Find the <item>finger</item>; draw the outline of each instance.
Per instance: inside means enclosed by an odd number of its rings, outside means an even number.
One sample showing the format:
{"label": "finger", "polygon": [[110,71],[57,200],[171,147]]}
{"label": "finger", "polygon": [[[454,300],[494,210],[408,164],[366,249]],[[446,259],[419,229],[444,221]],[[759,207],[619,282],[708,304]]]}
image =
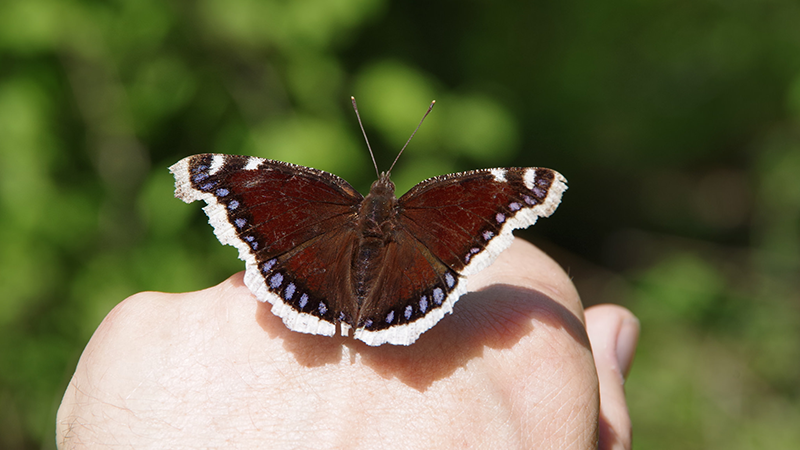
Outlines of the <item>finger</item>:
{"label": "finger", "polygon": [[639,335],[639,322],[631,312],[624,308],[614,305],[598,305],[587,309],[585,313],[587,330],[591,343],[600,386],[600,448],[604,450],[615,449],[631,449],[631,425],[623,386],[625,377],[630,369]]}

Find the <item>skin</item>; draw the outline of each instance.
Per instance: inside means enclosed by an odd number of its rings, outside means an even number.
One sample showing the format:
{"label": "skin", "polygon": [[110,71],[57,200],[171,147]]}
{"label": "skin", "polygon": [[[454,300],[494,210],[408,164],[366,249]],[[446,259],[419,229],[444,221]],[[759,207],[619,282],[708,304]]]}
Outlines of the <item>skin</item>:
{"label": "skin", "polygon": [[412,345],[371,347],[347,337],[314,336],[289,331],[265,304],[256,301],[244,285],[241,272],[212,288],[186,294],[138,293],[118,305],[102,322],[84,351],[57,414],[57,441],[60,448],[420,448],[577,449],[598,448],[611,449],[630,449],[630,424],[622,385],[634,353],[639,327],[634,315],[620,307],[605,305],[584,310],[572,282],[558,265],[537,248],[519,239],[490,267],[469,279],[470,292],[461,298],[454,311]]}

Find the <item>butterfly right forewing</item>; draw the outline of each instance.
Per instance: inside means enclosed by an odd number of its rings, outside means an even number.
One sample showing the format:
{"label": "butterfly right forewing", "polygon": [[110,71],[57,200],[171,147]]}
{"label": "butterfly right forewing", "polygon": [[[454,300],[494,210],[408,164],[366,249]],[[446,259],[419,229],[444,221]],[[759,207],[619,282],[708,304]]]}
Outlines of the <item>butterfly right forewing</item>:
{"label": "butterfly right forewing", "polygon": [[477,272],[490,264],[513,241],[512,230],[533,225],[539,217],[547,217],[556,209],[567,186],[565,178],[557,172],[543,168],[500,168],[479,170],[436,177],[420,183],[399,199],[400,211],[400,224],[445,264],[464,277]]}

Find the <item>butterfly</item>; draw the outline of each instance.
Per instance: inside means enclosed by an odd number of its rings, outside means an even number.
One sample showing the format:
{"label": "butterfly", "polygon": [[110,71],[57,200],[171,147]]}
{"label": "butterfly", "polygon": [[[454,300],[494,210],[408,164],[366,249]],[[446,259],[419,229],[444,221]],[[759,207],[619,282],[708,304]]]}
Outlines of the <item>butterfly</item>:
{"label": "butterfly", "polygon": [[534,167],[485,169],[438,176],[422,181],[398,199],[388,171],[380,174],[365,197],[340,177],[321,170],[258,157],[220,154],[199,154],[184,158],[169,168],[175,179],[175,196],[188,203],[201,199],[208,204],[203,208],[220,242],[238,248],[239,258],[246,262],[245,283],[257,299],[272,304],[272,311],[292,331],[321,335],[349,334],[371,346],[384,344],[409,345],[443,318],[466,291],[466,278],[490,265],[513,241],[512,230],[533,225],[539,217],[548,217],[555,211],[567,186],[565,178],[555,170]]}

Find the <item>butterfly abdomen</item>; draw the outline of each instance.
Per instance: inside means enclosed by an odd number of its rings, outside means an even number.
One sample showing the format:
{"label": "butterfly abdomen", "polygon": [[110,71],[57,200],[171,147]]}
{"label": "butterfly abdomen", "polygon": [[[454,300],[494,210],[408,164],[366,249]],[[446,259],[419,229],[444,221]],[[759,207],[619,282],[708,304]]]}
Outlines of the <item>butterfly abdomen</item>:
{"label": "butterfly abdomen", "polygon": [[360,308],[375,289],[375,283],[384,264],[386,244],[392,240],[392,233],[394,226],[392,222],[397,204],[397,200],[394,194],[394,185],[387,177],[383,176],[373,184],[369,194],[362,202],[358,216],[357,231],[360,237],[354,250],[351,271],[353,290]]}

